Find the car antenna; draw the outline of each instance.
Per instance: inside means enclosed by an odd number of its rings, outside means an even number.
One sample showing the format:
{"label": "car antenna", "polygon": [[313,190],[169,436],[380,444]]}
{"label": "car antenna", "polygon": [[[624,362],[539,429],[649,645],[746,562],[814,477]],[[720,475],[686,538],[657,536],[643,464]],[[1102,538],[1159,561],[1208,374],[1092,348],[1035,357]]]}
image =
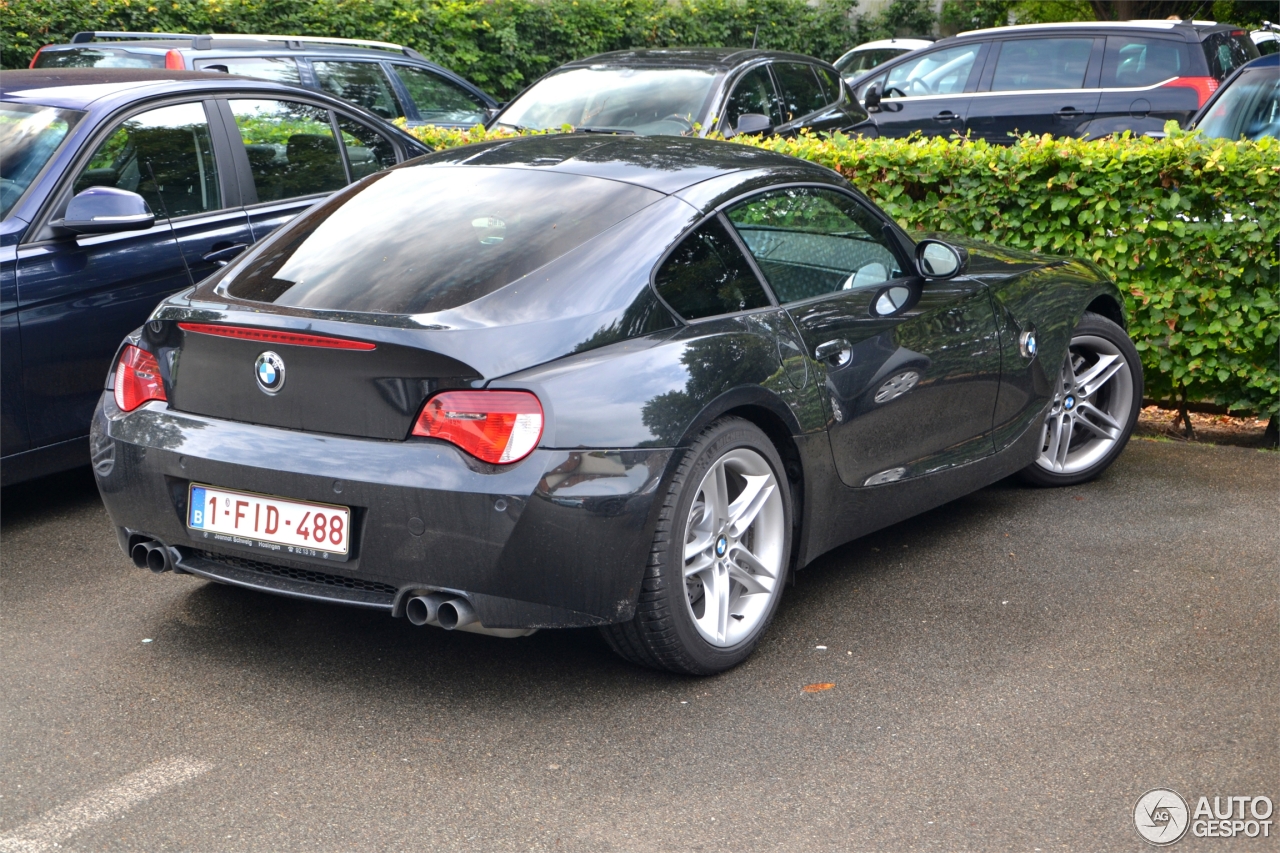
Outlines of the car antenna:
{"label": "car antenna", "polygon": [[759,29],[759,25],[758,23],[753,34],[753,39],[751,49],[756,49]]}
{"label": "car antenna", "polygon": [[172,235],[175,241],[175,247],[178,251],[186,275],[191,286],[195,286],[195,282],[174,227],[161,191],[161,187],[155,175],[151,160],[147,159],[146,163],[148,171],[156,189],[156,195],[169,226]]}

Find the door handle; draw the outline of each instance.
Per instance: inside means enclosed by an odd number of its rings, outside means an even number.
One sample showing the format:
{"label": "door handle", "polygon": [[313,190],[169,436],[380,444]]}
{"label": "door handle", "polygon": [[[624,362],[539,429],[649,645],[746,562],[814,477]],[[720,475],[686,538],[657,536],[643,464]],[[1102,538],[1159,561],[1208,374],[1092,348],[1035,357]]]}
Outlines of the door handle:
{"label": "door handle", "polygon": [[958,119],[958,115],[949,110],[944,110],[934,116],[934,120],[943,123],[952,121]]}
{"label": "door handle", "polygon": [[249,244],[236,244],[215,249],[201,256],[203,261],[213,263],[219,266],[224,266],[247,248]]}
{"label": "door handle", "polygon": [[1069,118],[1070,117],[1078,117],[1084,115],[1084,111],[1078,110],[1073,107],[1066,107],[1056,112],[1055,115],[1059,117]]}
{"label": "door handle", "polygon": [[834,367],[841,367],[850,362],[851,356],[851,345],[843,339],[838,339],[819,344],[815,349],[814,354],[816,359],[825,362]]}

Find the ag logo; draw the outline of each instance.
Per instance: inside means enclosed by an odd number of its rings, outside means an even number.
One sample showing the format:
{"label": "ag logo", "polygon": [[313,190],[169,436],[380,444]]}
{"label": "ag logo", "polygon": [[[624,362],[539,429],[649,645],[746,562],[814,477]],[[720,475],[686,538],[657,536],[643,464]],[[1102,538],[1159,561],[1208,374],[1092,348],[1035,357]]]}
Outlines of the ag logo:
{"label": "ag logo", "polygon": [[280,391],[285,381],[285,366],[282,358],[274,352],[267,351],[260,354],[257,358],[255,364],[256,379],[261,390],[269,395],[274,395]]}
{"label": "ag logo", "polygon": [[1189,820],[1189,811],[1186,803],[1180,795],[1168,789],[1154,789],[1144,794],[1136,803],[1133,816],[1135,827],[1144,840],[1154,845],[1163,846],[1177,842],[1187,831]]}

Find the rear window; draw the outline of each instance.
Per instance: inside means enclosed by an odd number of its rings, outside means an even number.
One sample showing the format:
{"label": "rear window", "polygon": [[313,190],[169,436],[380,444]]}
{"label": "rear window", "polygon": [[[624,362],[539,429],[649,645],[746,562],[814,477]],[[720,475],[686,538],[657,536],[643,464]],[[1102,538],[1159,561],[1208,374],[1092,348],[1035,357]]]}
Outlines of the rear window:
{"label": "rear window", "polygon": [[36,58],[34,68],[165,68],[165,54],[148,54],[112,48],[43,49]]}
{"label": "rear window", "polygon": [[1210,74],[1219,80],[1223,80],[1239,67],[1260,55],[1256,46],[1244,30],[1230,31],[1222,31],[1209,34],[1204,40],[1202,44],[1209,67]]}
{"label": "rear window", "polygon": [[472,166],[421,166],[393,170],[371,177],[355,192],[319,205],[301,217],[229,280],[227,294],[241,299],[309,309],[395,314],[416,314],[442,311],[472,302],[511,283],[559,257],[660,198],[662,194],[619,182],[543,171]]}
{"label": "rear window", "polygon": [[300,85],[300,77],[296,61],[291,57],[280,58],[274,57],[226,57],[195,61],[196,70],[226,73],[284,83]]}
{"label": "rear window", "polygon": [[1172,40],[1131,36],[1109,36],[1106,41],[1101,84],[1103,88],[1135,88],[1155,85],[1177,77],[1198,75],[1190,69],[1190,56],[1186,42]]}

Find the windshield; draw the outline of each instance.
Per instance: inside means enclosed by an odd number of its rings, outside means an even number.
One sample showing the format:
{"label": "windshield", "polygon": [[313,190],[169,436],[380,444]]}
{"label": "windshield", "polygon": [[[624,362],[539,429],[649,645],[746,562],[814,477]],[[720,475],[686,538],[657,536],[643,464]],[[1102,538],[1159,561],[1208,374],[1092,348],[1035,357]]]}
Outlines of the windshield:
{"label": "windshield", "polygon": [[887,48],[880,49],[855,50],[844,55],[835,63],[835,67],[847,79],[852,78],[906,52],[906,49]]}
{"label": "windshield", "polygon": [[498,123],[508,126],[533,129],[559,129],[565,125],[580,128],[623,129],[642,135],[690,135],[694,129],[694,124],[703,120],[702,111],[716,76],[713,72],[690,69],[614,68],[573,68],[544,78],[516,99],[502,114]]}
{"label": "windshield", "polygon": [[42,50],[37,57],[33,67],[38,68],[165,68],[165,55],[160,53],[149,54],[111,48],[78,48],[76,49]]}
{"label": "windshield", "polygon": [[6,216],[59,147],[83,113],[44,106],[0,103],[0,170],[0,219]]}
{"label": "windshield", "polygon": [[472,302],[513,282],[584,243],[662,196],[656,192],[616,181],[526,169],[425,165],[391,170],[371,177],[354,191],[317,206],[293,224],[231,278],[225,292],[242,299],[310,309],[393,314],[418,314],[442,311]]}
{"label": "windshield", "polygon": [[1257,140],[1263,137],[1280,135],[1280,78],[1273,69],[1258,68],[1245,71],[1225,90],[1201,121],[1199,127],[1204,137]]}

